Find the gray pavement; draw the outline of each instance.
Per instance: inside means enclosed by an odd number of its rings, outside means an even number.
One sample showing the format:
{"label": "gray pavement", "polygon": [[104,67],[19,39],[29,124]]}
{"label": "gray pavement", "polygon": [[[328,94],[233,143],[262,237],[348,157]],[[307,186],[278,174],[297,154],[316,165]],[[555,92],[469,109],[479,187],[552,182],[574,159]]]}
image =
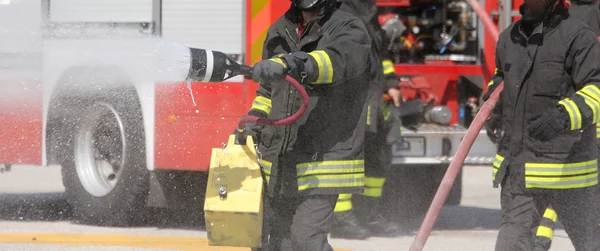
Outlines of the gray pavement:
{"label": "gray pavement", "polygon": [[[55,167],[14,166],[11,173],[0,174],[0,243],[3,234],[76,234],[99,235],[150,236],[177,237],[206,237],[206,233],[199,227],[170,222],[167,212],[156,212],[154,223],[144,227],[126,228],[111,228],[81,225],[70,223],[71,212],[63,194],[64,189],[61,184],[60,169]],[[490,167],[468,166],[464,168],[463,198],[460,206],[445,207],[439,217],[433,232],[423,250],[440,251],[470,251],[478,251],[493,250],[500,219],[499,190],[491,187]],[[412,242],[421,220],[419,217],[409,227],[413,230],[412,234],[397,238],[373,238],[361,241],[355,241],[335,239],[330,240],[334,247],[348,250],[365,251],[375,250],[379,251],[408,250]],[[103,250],[110,251],[133,250],[140,251],[159,250],[130,247],[110,247],[72,246],[29,244],[0,244],[0,251],[17,251],[40,250],[57,251],[86,250],[95,251]],[[555,235],[552,251],[567,251],[574,250],[564,231],[560,228]],[[199,249],[178,249],[181,250],[235,250],[224,248]]]}

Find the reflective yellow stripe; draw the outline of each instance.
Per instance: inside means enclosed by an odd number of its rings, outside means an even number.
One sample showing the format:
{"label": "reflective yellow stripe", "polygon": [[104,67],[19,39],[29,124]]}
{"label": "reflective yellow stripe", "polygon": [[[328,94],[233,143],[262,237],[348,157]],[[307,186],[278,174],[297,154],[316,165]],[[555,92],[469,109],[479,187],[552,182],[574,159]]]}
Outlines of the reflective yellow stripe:
{"label": "reflective yellow stripe", "polygon": [[549,219],[553,222],[556,222],[557,220],[557,214],[554,209],[549,207],[545,211],[543,217]]}
{"label": "reflective yellow stripe", "polygon": [[498,69],[497,67],[495,70],[495,74],[502,73],[503,71]]}
{"label": "reflective yellow stripe", "polygon": [[600,138],[600,124],[597,124],[596,128],[597,134],[597,138]]}
{"label": "reflective yellow stripe", "polygon": [[504,160],[504,157],[496,153],[495,160],[493,163],[493,170],[492,168],[493,174],[493,180],[495,180],[495,176],[501,165]]}
{"label": "reflective yellow stripe", "polygon": [[384,75],[395,73],[395,71],[393,63],[391,60],[384,60],[382,63],[383,67],[383,71]]}
{"label": "reflective yellow stripe", "polygon": [[332,83],[333,81],[333,77],[334,71],[330,58],[326,52],[322,50],[318,50],[308,53],[308,54],[314,58],[317,63],[319,71],[319,74],[316,81],[312,83],[315,83],[313,84]]}
{"label": "reflective yellow stripe", "polygon": [[371,125],[371,105],[368,105],[368,109],[367,114],[366,123],[367,125]]}
{"label": "reflective yellow stripe", "polygon": [[593,85],[588,85],[584,87],[584,88],[577,92],[577,94],[578,94],[585,98],[586,104],[588,104],[593,112],[593,114],[594,122],[598,122],[600,119],[600,89],[597,87]]}
{"label": "reflective yellow stripe", "polygon": [[559,101],[559,104],[563,105],[566,109],[569,115],[571,124],[570,129],[572,130],[576,130],[581,129],[582,125],[582,117],[579,110],[577,106],[571,99],[568,98],[563,100]]}
{"label": "reflective yellow stripe", "polygon": [[354,174],[347,174],[325,175],[318,175],[302,177],[298,178],[298,190],[302,191],[303,190],[314,188],[336,188],[359,187],[364,187],[364,173],[356,173]]}
{"label": "reflective yellow stripe", "polygon": [[598,184],[597,160],[593,160],[583,162],[564,164],[534,163],[525,163],[525,172],[526,188],[566,189],[571,188],[579,188],[592,186]]}
{"label": "reflective yellow stripe", "polygon": [[381,188],[384,186],[386,179],[384,178],[366,177],[365,180],[365,186],[370,187],[377,188]]}
{"label": "reflective yellow stripe", "polygon": [[553,229],[550,228],[545,226],[539,226],[537,230],[536,236],[543,237],[551,239],[553,238]]}
{"label": "reflective yellow stripe", "polygon": [[281,64],[284,68],[285,69],[287,69],[287,65],[285,64],[281,58],[272,58],[268,60]]}
{"label": "reflective yellow stripe", "polygon": [[488,88],[492,86],[494,83],[494,82],[492,79],[488,84],[487,86]]}
{"label": "reflective yellow stripe", "polygon": [[383,106],[382,104],[382,113],[384,120],[384,121],[388,121],[388,119],[389,119],[391,115],[391,110],[390,112],[389,106],[384,104]]}
{"label": "reflective yellow stripe", "polygon": [[352,194],[340,194],[337,201],[336,205],[334,209],[334,212],[344,212],[352,210],[353,207],[351,199],[352,198]]}
{"label": "reflective yellow stripe", "polygon": [[334,174],[361,173],[365,171],[365,160],[327,160],[323,161],[304,163],[296,165],[296,172],[299,177],[310,175],[321,174]]}
{"label": "reflective yellow stripe", "polygon": [[365,180],[365,189],[363,193],[363,195],[370,197],[381,197],[382,195],[383,188],[386,179],[384,178],[366,177]]}
{"label": "reflective yellow stripe", "polygon": [[270,114],[270,113],[272,106],[271,99],[261,96],[257,96],[254,100],[252,104],[251,109],[256,109],[264,112],[268,114]]}
{"label": "reflective yellow stripe", "polygon": [[265,160],[261,160],[260,162],[263,168],[263,172],[267,181],[267,183],[270,179],[272,164],[271,162]]}
{"label": "reflective yellow stripe", "polygon": [[297,176],[300,177],[311,175],[322,174],[337,174],[360,173],[364,173],[364,160],[328,160],[324,161],[304,163],[296,165]]}

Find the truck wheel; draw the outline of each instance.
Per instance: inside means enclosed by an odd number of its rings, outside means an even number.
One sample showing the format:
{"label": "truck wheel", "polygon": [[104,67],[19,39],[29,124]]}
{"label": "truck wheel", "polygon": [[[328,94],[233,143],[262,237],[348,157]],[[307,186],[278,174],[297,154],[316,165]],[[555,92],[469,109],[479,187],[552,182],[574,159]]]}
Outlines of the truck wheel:
{"label": "truck wheel", "polygon": [[76,222],[116,226],[130,226],[141,222],[140,216],[145,208],[149,189],[149,172],[146,168],[144,138],[141,109],[137,99],[125,94],[130,92],[110,93],[115,94],[97,98],[89,99],[82,101],[81,116],[72,119],[76,124],[66,151],[66,158],[62,158],[62,174],[68,200],[73,209]]}

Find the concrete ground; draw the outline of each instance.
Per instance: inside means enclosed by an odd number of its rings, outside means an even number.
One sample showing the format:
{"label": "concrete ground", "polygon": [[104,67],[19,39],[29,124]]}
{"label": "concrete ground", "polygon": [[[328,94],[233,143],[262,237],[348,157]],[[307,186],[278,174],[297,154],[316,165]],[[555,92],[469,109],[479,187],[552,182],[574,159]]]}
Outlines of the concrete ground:
{"label": "concrete ground", "polygon": [[[114,228],[80,225],[71,223],[72,215],[63,192],[59,167],[49,167],[15,166],[11,172],[0,174],[0,251],[24,251],[28,250],[67,251],[83,250],[96,251],[110,251],[133,250],[137,251],[166,250],[249,250],[244,248],[211,247],[207,246],[206,233],[199,227],[172,220],[168,212],[157,210],[152,216],[151,223],[144,227]],[[445,207],[438,218],[436,226],[423,250],[440,251],[470,251],[478,251],[493,250],[500,220],[499,189],[491,188],[490,167],[476,166],[468,166],[464,168],[463,197],[460,206]],[[413,240],[422,218],[417,218],[409,227],[414,233],[398,238],[375,238],[359,241],[332,239],[331,243],[337,250],[374,251],[408,250]],[[574,250],[563,229],[557,229],[555,236],[552,251],[567,251]]]}

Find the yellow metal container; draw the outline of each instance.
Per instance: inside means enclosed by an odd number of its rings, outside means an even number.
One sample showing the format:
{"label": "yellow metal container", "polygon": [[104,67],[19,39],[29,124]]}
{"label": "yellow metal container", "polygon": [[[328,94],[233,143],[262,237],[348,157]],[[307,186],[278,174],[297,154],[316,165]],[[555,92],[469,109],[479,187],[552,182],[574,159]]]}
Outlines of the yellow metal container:
{"label": "yellow metal container", "polygon": [[[204,207],[207,233],[209,241],[209,245],[214,246],[261,247],[263,216],[263,181],[257,155],[252,137],[248,137],[245,145],[235,145],[235,135],[231,135],[225,148],[212,150],[205,203]],[[220,191],[221,187],[226,190],[226,196],[221,196]]]}

